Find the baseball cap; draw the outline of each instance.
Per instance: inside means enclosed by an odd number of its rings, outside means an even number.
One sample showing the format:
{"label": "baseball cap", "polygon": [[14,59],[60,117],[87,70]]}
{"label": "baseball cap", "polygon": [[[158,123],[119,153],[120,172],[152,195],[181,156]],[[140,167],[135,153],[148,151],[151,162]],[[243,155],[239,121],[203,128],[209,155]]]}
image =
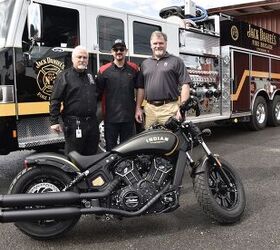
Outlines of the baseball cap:
{"label": "baseball cap", "polygon": [[123,47],[127,48],[126,47],[126,45],[124,41],[120,39],[118,39],[114,41],[112,48],[114,48],[118,46]]}

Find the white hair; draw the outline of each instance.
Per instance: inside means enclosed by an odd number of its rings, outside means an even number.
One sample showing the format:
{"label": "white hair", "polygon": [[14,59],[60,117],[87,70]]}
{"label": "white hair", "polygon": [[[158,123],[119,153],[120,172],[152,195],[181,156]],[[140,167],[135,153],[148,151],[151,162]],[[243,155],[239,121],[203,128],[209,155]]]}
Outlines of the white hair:
{"label": "white hair", "polygon": [[83,50],[81,51],[85,51],[88,55],[88,52],[86,48],[87,47],[81,46],[83,45],[79,45],[75,47],[72,52],[72,60],[73,58],[77,52]]}

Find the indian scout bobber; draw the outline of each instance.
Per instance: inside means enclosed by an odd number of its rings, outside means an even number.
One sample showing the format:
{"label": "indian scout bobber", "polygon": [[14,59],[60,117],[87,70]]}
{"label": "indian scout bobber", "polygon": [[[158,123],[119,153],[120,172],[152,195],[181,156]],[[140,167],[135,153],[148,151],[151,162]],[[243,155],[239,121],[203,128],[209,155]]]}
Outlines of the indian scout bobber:
{"label": "indian scout bobber", "polygon": [[[179,121],[172,117],[162,126],[156,126],[152,129],[143,132],[116,147],[112,151],[90,156],[82,156],[75,152],[71,152],[68,157],[52,153],[45,153],[30,155],[25,161],[26,168],[17,175],[10,187],[9,194],[0,196],[0,205],[1,209],[0,222],[16,222],[16,226],[24,233],[34,238],[45,239],[57,236],[65,232],[75,225],[82,214],[94,214],[100,216],[114,215],[118,218],[125,217],[131,217],[155,213],[159,214],[173,211],[179,207],[180,190],[185,169],[187,165],[193,181],[194,192],[200,205],[206,214],[220,223],[224,224],[233,223],[239,220],[245,208],[245,196],[244,189],[239,176],[229,163],[212,153],[207,146],[202,137],[212,132],[208,129],[201,130],[191,122]],[[191,98],[180,107],[181,115],[193,108],[199,116],[198,100]],[[205,156],[196,162],[191,158],[191,148],[201,145]]]}

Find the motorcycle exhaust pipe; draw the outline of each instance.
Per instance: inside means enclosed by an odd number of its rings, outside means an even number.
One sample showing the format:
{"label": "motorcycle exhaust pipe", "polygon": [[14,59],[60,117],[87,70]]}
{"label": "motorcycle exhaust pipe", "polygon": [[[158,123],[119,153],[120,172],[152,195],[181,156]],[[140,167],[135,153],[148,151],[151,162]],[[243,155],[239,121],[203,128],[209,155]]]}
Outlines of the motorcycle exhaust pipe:
{"label": "motorcycle exhaust pipe", "polygon": [[131,212],[122,210],[99,207],[86,208],[70,207],[46,208],[32,209],[12,210],[8,210],[0,211],[0,222],[2,223],[22,221],[32,221],[48,219],[58,219],[60,220],[67,219],[84,214],[100,214],[100,215],[108,213],[109,214],[120,215],[126,217],[130,217],[139,216],[145,213],[145,211],[159,199],[161,195],[167,191],[170,185],[168,184],[155,196],[144,206],[140,210]]}
{"label": "motorcycle exhaust pipe", "polygon": [[120,180],[119,178],[114,179],[109,186],[103,192],[81,193],[77,193],[68,191],[64,192],[54,192],[34,194],[32,193],[0,195],[0,207],[5,208],[19,207],[28,206],[34,206],[38,205],[38,206],[67,205],[71,205],[78,204],[83,199],[95,199],[105,197],[109,195],[116,186]]}
{"label": "motorcycle exhaust pipe", "polygon": [[48,192],[50,193],[28,194],[17,194],[1,195],[0,198],[0,207],[13,207],[32,206],[39,205],[43,206],[56,205],[62,205],[77,204],[80,200],[80,194],[73,192]]}
{"label": "motorcycle exhaust pipe", "polygon": [[53,220],[58,219],[60,220],[73,218],[73,216],[77,216],[81,214],[80,209],[81,208],[71,207],[63,207],[59,208],[39,209],[18,210],[4,211],[0,211],[0,221],[1,223],[12,222],[23,221],[27,221],[48,220],[46,219]]}

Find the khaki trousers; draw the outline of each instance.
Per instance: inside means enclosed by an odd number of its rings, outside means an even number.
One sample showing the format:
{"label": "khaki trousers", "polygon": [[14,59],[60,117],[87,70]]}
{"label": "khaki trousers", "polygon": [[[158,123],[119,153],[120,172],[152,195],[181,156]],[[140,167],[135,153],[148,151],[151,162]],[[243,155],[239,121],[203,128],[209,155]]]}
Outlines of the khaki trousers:
{"label": "khaki trousers", "polygon": [[179,108],[178,102],[176,100],[175,102],[171,102],[160,106],[156,106],[148,103],[146,103],[144,107],[145,117],[145,129],[149,128],[152,124],[157,123],[163,124],[172,116],[176,115],[177,112]]}

